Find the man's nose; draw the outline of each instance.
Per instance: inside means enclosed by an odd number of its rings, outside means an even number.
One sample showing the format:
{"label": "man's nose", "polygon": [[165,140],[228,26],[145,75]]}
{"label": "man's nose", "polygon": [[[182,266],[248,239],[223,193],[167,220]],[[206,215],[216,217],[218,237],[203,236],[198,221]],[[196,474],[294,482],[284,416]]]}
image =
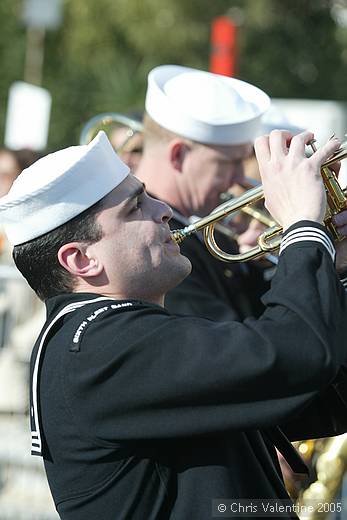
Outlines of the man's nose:
{"label": "man's nose", "polygon": [[156,205],[155,220],[161,223],[162,222],[167,222],[172,218],[173,214],[173,212],[171,208],[166,203],[159,200],[156,200]]}

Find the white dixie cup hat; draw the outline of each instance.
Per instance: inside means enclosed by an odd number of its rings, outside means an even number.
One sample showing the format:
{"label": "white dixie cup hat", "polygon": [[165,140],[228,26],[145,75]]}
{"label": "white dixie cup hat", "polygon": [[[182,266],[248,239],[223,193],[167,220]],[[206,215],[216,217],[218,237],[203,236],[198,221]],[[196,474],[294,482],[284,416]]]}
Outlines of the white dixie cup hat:
{"label": "white dixie cup hat", "polygon": [[163,65],[155,68],[148,74],[148,85],[145,106],[148,115],[160,126],[177,134],[201,143],[213,145],[234,145],[252,142],[261,132],[261,118],[270,105],[270,98],[260,89],[250,84],[240,80],[195,69],[174,65]]}
{"label": "white dixie cup hat", "polygon": [[0,199],[0,221],[11,245],[16,245],[24,243],[40,236],[56,228],[77,216],[100,200],[120,184],[129,175],[129,169],[119,158],[113,149],[105,133],[101,130],[96,137],[87,145],[73,146],[50,154],[38,160],[20,174],[13,184],[8,194]]}

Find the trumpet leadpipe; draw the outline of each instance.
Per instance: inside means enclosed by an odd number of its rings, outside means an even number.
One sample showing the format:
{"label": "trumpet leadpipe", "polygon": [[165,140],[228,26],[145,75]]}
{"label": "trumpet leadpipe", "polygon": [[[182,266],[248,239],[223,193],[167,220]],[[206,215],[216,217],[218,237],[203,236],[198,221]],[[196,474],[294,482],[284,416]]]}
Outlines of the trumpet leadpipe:
{"label": "trumpet leadpipe", "polygon": [[220,205],[208,215],[185,227],[185,228],[174,230],[171,233],[172,239],[179,244],[186,238],[192,234],[202,230],[207,227],[216,223],[247,205],[252,204],[262,199],[264,194],[263,187],[261,185],[249,190],[238,198],[228,200]]}

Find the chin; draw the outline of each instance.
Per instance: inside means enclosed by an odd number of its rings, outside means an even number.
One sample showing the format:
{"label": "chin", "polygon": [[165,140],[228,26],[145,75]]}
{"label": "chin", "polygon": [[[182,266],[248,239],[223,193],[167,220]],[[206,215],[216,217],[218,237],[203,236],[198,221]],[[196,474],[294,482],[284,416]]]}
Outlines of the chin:
{"label": "chin", "polygon": [[190,261],[187,256],[182,255],[181,256],[184,260],[185,273],[183,277],[183,279],[191,273],[192,269],[192,265]]}
{"label": "chin", "polygon": [[186,257],[182,255],[181,254],[182,263],[181,267],[178,271],[177,274],[180,279],[177,283],[177,284],[184,280],[190,274],[192,270],[192,265],[189,259]]}
{"label": "chin", "polygon": [[166,268],[165,272],[165,276],[166,280],[165,281],[167,291],[175,287],[180,283],[191,273],[192,267],[190,260],[186,257],[180,254],[177,258],[177,262],[172,262],[171,265]]}

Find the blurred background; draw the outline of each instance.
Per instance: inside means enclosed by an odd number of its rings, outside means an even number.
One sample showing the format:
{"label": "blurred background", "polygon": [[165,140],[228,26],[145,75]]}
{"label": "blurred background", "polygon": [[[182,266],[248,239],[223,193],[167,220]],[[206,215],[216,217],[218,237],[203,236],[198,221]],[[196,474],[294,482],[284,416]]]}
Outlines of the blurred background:
{"label": "blurred background", "polygon": [[224,15],[232,19],[236,31],[233,52],[233,75],[257,85],[272,97],[346,101],[347,55],[347,5],[345,0],[174,0],[0,0],[0,43],[1,63],[0,86],[0,139],[4,138],[9,89],[14,82],[23,81],[43,87],[49,91],[52,100],[47,148],[54,149],[76,143],[83,124],[96,113],[111,111],[126,112],[143,109],[147,73],[154,66],[165,63],[181,64],[209,70],[211,60],[218,50],[211,42],[213,19]]}
{"label": "blurred background", "polygon": [[[67,146],[79,143],[81,131],[92,117],[102,112],[118,112],[124,114],[139,114],[143,112],[147,72],[159,64],[181,64],[237,77],[258,86],[274,98],[274,117],[293,125],[313,129],[323,140],[334,130],[340,138],[347,130],[347,0],[0,0],[0,141],[6,149],[0,149],[0,195],[5,194],[11,183],[21,170],[42,154]],[[9,251],[0,235],[0,520],[40,520],[57,518],[44,475],[41,460],[30,456],[30,436],[28,424],[28,365],[32,344],[44,318],[44,310],[26,287],[12,265]]]}

